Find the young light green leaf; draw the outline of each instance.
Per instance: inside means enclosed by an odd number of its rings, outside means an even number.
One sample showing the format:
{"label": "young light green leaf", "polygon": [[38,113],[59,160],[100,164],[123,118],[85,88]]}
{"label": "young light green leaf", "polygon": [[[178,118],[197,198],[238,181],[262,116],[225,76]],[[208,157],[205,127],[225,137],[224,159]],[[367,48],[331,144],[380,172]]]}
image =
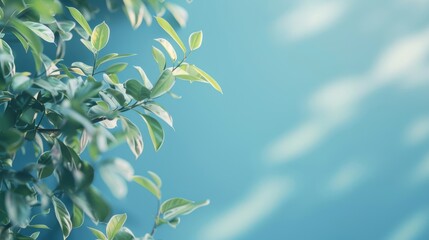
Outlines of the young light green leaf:
{"label": "young light green leaf", "polygon": [[170,35],[173,39],[179,46],[182,49],[183,53],[186,53],[186,48],[182,41],[172,26],[164,19],[160,17],[156,17],[156,20],[161,28],[163,28],[166,33]]}
{"label": "young light green leaf", "polygon": [[120,230],[124,224],[127,218],[127,215],[125,214],[120,214],[112,216],[107,225],[106,230],[108,240],[110,240],[114,239],[115,236]]}
{"label": "young light green leaf", "polygon": [[136,238],[132,232],[128,228],[124,227],[122,227],[119,232],[118,232],[113,240],[136,240],[141,238]]}
{"label": "young light green leaf", "polygon": [[169,56],[173,62],[177,60],[177,54],[174,48],[171,43],[167,40],[163,38],[158,38],[154,40],[158,42],[159,42],[167,52]]}
{"label": "young light green leaf", "polygon": [[167,69],[165,70],[164,70],[153,88],[152,88],[150,97],[153,98],[159,97],[169,91],[173,86],[175,82],[175,79],[173,75],[172,74],[171,70]]}
{"label": "young light green leaf", "polygon": [[104,22],[100,23],[102,24],[97,25],[94,29],[91,36],[91,42],[94,47],[97,51],[99,51],[104,48],[107,44],[109,40],[110,33],[110,29],[106,23]]}
{"label": "young light green leaf", "polygon": [[193,69],[203,76],[206,81],[211,85],[212,85],[212,87],[218,91],[218,92],[223,93],[222,89],[215,79],[212,77],[207,73],[201,69],[195,66],[196,65],[191,65]]}
{"label": "young light green leaf", "polygon": [[97,51],[90,41],[87,40],[82,38],[81,40],[80,38],[80,40],[87,49],[91,51],[91,52],[95,54]]}
{"label": "young light green leaf", "polygon": [[161,189],[162,185],[162,181],[160,177],[155,173],[151,171],[148,171],[148,173],[151,177],[154,182],[159,189]]}
{"label": "young light green leaf", "polygon": [[142,176],[134,176],[133,179],[133,181],[137,183],[146,189],[151,193],[158,199],[161,199],[161,194],[160,189],[156,186],[157,185],[147,178]]}
{"label": "young light green leaf", "polygon": [[134,29],[136,29],[141,25],[143,18],[145,14],[145,10],[144,3],[140,0],[123,0],[125,7],[125,12],[128,17],[131,24]]}
{"label": "young light green leaf", "polygon": [[107,240],[107,237],[100,231],[96,229],[89,227],[88,227],[93,234],[97,239],[98,240],[98,239],[103,240]]}
{"label": "young light green leaf", "polygon": [[203,38],[203,34],[202,31],[192,33],[189,37],[189,46],[191,50],[192,51],[193,51],[201,47],[202,42]]}
{"label": "young light green leaf", "polygon": [[43,224],[34,224],[26,226],[30,228],[43,229],[50,229],[47,225]]}
{"label": "young light green leaf", "polygon": [[135,54],[124,54],[110,53],[112,54],[108,54],[98,59],[97,60],[95,66],[98,67],[104,63],[121,58],[133,56],[135,56]]}
{"label": "young light green leaf", "polygon": [[184,199],[178,198],[174,198],[164,202],[161,206],[161,212],[163,215],[164,220],[169,221],[181,215],[186,215],[191,213],[195,210],[201,207],[206,206],[210,203],[209,200],[204,201],[200,202],[195,202],[197,203]]}
{"label": "young light green leaf", "polygon": [[152,102],[153,103],[148,103],[142,106],[145,108],[145,109],[151,112],[160,118],[164,121],[171,127],[173,128],[173,120],[171,116],[163,107],[156,103]]}
{"label": "young light green leaf", "polygon": [[71,7],[68,7],[68,9],[70,12],[72,16],[76,21],[85,31],[90,37],[92,33],[92,31],[88,23],[85,18],[80,11],[75,8]]}
{"label": "young light green leaf", "polygon": [[72,223],[70,217],[70,215],[66,207],[63,202],[59,199],[57,197],[53,196],[52,198],[52,202],[54,206],[55,215],[60,226],[63,234],[64,239],[66,239],[69,235],[71,231],[72,227]]}
{"label": "young light green leaf", "polygon": [[159,69],[160,73],[161,72],[165,69],[166,65],[166,60],[164,55],[158,48],[154,47],[152,47],[152,53],[154,58],[158,65]]}
{"label": "young light green leaf", "polygon": [[147,76],[145,72],[142,68],[138,66],[134,66],[134,67],[138,72],[140,76],[144,83],[144,85],[147,89],[151,90],[153,87],[153,86],[151,82]]}
{"label": "young light green leaf", "polygon": [[162,127],[158,121],[149,115],[143,114],[139,112],[139,113],[144,120],[148,128],[149,134],[151,138],[155,151],[158,151],[161,147],[163,143],[164,139],[164,131]]}
{"label": "young light green leaf", "polygon": [[84,217],[83,212],[79,207],[74,204],[73,205],[73,213],[72,220],[71,218],[73,228],[77,228],[81,227],[84,221]]}
{"label": "young light green leaf", "polygon": [[53,33],[51,29],[50,29],[46,26],[40,23],[28,21],[21,22],[26,26],[38,36],[47,42],[52,43],[54,43],[55,39],[54,33]]}

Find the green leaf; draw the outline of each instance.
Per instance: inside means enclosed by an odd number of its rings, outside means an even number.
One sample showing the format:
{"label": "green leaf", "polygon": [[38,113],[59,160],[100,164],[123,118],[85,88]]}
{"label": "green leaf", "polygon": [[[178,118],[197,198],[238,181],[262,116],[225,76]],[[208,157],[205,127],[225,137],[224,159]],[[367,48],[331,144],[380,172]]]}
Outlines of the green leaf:
{"label": "green leaf", "polygon": [[160,189],[156,186],[157,185],[147,178],[142,176],[134,176],[132,180],[146,189],[151,193],[158,199],[161,199],[161,194]]}
{"label": "green leaf", "polygon": [[31,224],[33,225],[28,225],[27,227],[39,229],[50,229],[47,225],[43,224]]}
{"label": "green leaf", "polygon": [[158,65],[159,69],[160,73],[161,72],[165,69],[166,65],[166,60],[164,55],[158,48],[154,47],[152,47],[152,53],[154,58]]}
{"label": "green leaf", "polygon": [[71,231],[72,227],[72,223],[70,217],[70,215],[66,207],[63,202],[59,199],[53,195],[52,200],[54,207],[55,215],[60,226],[61,227],[64,239],[66,239],[69,235]]}
{"label": "green leaf", "polygon": [[124,130],[126,133],[126,140],[129,147],[133,153],[136,158],[138,158],[141,154],[143,152],[144,146],[142,138],[141,133],[138,127],[131,122],[130,120],[125,117],[121,116],[122,125]]}
{"label": "green leaf", "polygon": [[28,51],[29,45],[27,41],[19,32],[13,31],[13,33],[20,42],[23,47],[26,53]]}
{"label": "green leaf", "polygon": [[78,228],[82,226],[84,222],[84,217],[83,212],[79,207],[74,204],[73,205],[73,213],[72,220],[71,218],[73,228]]}
{"label": "green leaf", "polygon": [[142,68],[138,66],[134,66],[134,67],[138,72],[140,76],[144,83],[144,85],[147,89],[151,90],[153,87],[153,86],[151,82],[147,76],[145,72]]}
{"label": "green leaf", "polygon": [[218,92],[223,93],[223,92],[220,86],[213,77],[212,77],[207,73],[201,69],[195,66],[196,65],[191,65],[198,73],[202,75],[207,82],[211,85],[212,85],[212,87],[218,91]]}
{"label": "green leaf", "polygon": [[158,121],[154,118],[150,116],[139,112],[140,115],[144,120],[148,128],[149,134],[151,138],[155,151],[158,151],[161,147],[163,143],[164,139],[164,131],[162,127]]}
{"label": "green leaf", "polygon": [[126,68],[128,64],[129,63],[117,63],[115,64],[114,64],[107,68],[104,72],[107,74],[115,74],[120,72],[126,69]]}
{"label": "green leaf", "polygon": [[144,105],[143,106],[145,109],[151,112],[164,121],[171,127],[173,128],[173,120],[171,116],[163,107],[156,103],[152,102]]}
{"label": "green leaf", "polygon": [[138,81],[134,79],[132,79],[125,82],[126,93],[133,97],[135,100],[140,101],[146,99],[150,97],[150,90],[149,90],[145,87]]}
{"label": "green leaf", "polygon": [[123,226],[127,218],[127,215],[125,214],[120,214],[112,216],[107,225],[106,230],[107,236],[109,240],[112,240],[115,236],[120,230]]}
{"label": "green leaf", "polygon": [[163,215],[164,220],[168,221],[172,220],[181,215],[186,215],[191,213],[195,210],[201,207],[206,206],[210,203],[209,202],[208,200],[200,202],[195,203],[195,202],[181,198],[174,198],[166,201],[161,205],[161,212]]}
{"label": "green leaf", "polygon": [[126,54],[110,53],[112,54],[108,54],[98,59],[97,60],[95,65],[96,67],[97,68],[104,63],[121,58],[133,56],[137,55],[135,54]]}
{"label": "green leaf", "polygon": [[123,0],[125,7],[125,12],[128,17],[131,24],[134,29],[137,29],[141,24],[145,14],[145,9],[144,5],[141,0]]}
{"label": "green leaf", "polygon": [[173,62],[177,60],[177,54],[174,48],[169,41],[163,38],[158,38],[154,40],[158,42],[159,42],[167,52],[169,55],[169,56]]}
{"label": "green leaf", "polygon": [[50,43],[54,43],[55,39],[54,33],[53,33],[51,29],[50,29],[46,26],[40,23],[28,21],[25,21],[22,23],[26,26],[38,36],[44,40]]}
{"label": "green leaf", "polygon": [[94,47],[97,51],[99,51],[104,48],[107,44],[109,40],[110,32],[110,30],[108,26],[105,22],[100,23],[102,24],[97,25],[92,33],[91,38],[91,42]]}
{"label": "green leaf", "polygon": [[189,46],[191,50],[192,51],[193,51],[201,47],[203,36],[203,35],[202,31],[198,31],[200,32],[195,32],[190,35],[189,40]]}
{"label": "green leaf", "polygon": [[68,7],[68,9],[70,12],[72,16],[76,21],[85,31],[90,37],[92,33],[92,31],[88,23],[85,18],[80,12],[80,11],[75,8],[71,7]]}
{"label": "green leaf", "polygon": [[113,239],[114,240],[133,240],[137,239],[129,229],[125,227],[124,227],[120,229],[120,230]]}
{"label": "green leaf", "polygon": [[169,91],[173,86],[175,82],[175,79],[173,75],[172,74],[171,70],[167,69],[165,70],[164,70],[153,88],[152,88],[150,97],[153,98],[159,97]]}
{"label": "green leaf", "polygon": [[166,33],[172,37],[174,41],[178,44],[181,49],[182,49],[183,53],[186,53],[186,48],[184,44],[180,38],[177,34],[173,27],[164,19],[160,17],[155,17],[159,25]]}
{"label": "green leaf", "polygon": [[89,41],[85,39],[80,39],[80,40],[88,50],[89,50],[93,53],[95,54],[97,51],[93,45],[92,45],[91,41]]}
{"label": "green leaf", "polygon": [[97,239],[106,240],[107,240],[107,237],[100,231],[96,229],[89,227],[88,227],[93,234]]}
{"label": "green leaf", "polygon": [[155,183],[158,188],[161,189],[162,185],[162,181],[160,177],[155,173],[151,171],[148,171],[148,173],[151,177],[152,179]]}

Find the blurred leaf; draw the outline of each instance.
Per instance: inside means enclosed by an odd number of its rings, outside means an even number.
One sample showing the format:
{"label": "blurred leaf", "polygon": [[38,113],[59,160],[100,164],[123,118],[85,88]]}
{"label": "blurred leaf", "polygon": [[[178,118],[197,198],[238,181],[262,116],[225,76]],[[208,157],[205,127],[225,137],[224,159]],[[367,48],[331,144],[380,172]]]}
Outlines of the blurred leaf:
{"label": "blurred leaf", "polygon": [[126,196],[127,192],[127,185],[126,181],[131,181],[134,174],[134,170],[130,163],[123,159],[117,158],[114,158],[103,161],[100,165],[100,173],[103,180],[109,188],[113,195],[118,198],[122,198]]}
{"label": "blurred leaf", "polygon": [[169,2],[165,2],[165,4],[164,4],[168,11],[170,11],[170,12],[178,23],[179,23],[180,27],[185,27],[188,20],[188,14],[186,10],[182,7],[176,4]]}
{"label": "blurred leaf", "polygon": [[24,228],[29,224],[31,208],[30,204],[28,203],[26,199],[26,195],[13,191],[8,191],[6,192],[5,201],[5,205],[7,213],[9,218],[13,224],[19,227]]}
{"label": "blurred leaf", "polygon": [[92,186],[79,192],[73,193],[69,193],[68,195],[75,204],[79,207],[90,217],[93,222],[97,223],[100,221],[105,221],[110,213],[110,208],[106,201],[101,197],[99,192]]}
{"label": "blurred leaf", "polygon": [[138,0],[123,0],[125,7],[125,12],[128,17],[131,24],[134,29],[136,29],[141,25],[145,12],[142,1]]}

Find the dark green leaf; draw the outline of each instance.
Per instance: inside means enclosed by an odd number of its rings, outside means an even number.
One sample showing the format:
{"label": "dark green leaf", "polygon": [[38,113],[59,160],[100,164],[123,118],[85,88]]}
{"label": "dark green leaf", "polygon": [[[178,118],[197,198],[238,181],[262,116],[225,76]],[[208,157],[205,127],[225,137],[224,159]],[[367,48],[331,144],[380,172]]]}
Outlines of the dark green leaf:
{"label": "dark green leaf", "polygon": [[133,97],[135,100],[140,101],[146,99],[150,97],[150,90],[149,90],[145,87],[138,81],[134,79],[130,79],[132,80],[129,80],[125,83],[126,93]]}
{"label": "dark green leaf", "polygon": [[140,113],[140,115],[144,120],[148,128],[149,134],[151,138],[155,151],[158,151],[161,147],[163,143],[164,139],[164,131],[162,127],[158,121],[154,118],[148,115]]}

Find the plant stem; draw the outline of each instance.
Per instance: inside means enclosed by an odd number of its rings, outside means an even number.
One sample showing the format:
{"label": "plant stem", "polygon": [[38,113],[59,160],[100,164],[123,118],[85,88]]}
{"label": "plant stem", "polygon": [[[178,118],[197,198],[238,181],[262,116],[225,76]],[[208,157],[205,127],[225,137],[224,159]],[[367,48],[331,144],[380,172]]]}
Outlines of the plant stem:
{"label": "plant stem", "polygon": [[158,198],[157,205],[157,212],[154,222],[154,224],[151,231],[150,235],[153,237],[156,231],[157,225],[157,221],[160,215],[160,201]]}

